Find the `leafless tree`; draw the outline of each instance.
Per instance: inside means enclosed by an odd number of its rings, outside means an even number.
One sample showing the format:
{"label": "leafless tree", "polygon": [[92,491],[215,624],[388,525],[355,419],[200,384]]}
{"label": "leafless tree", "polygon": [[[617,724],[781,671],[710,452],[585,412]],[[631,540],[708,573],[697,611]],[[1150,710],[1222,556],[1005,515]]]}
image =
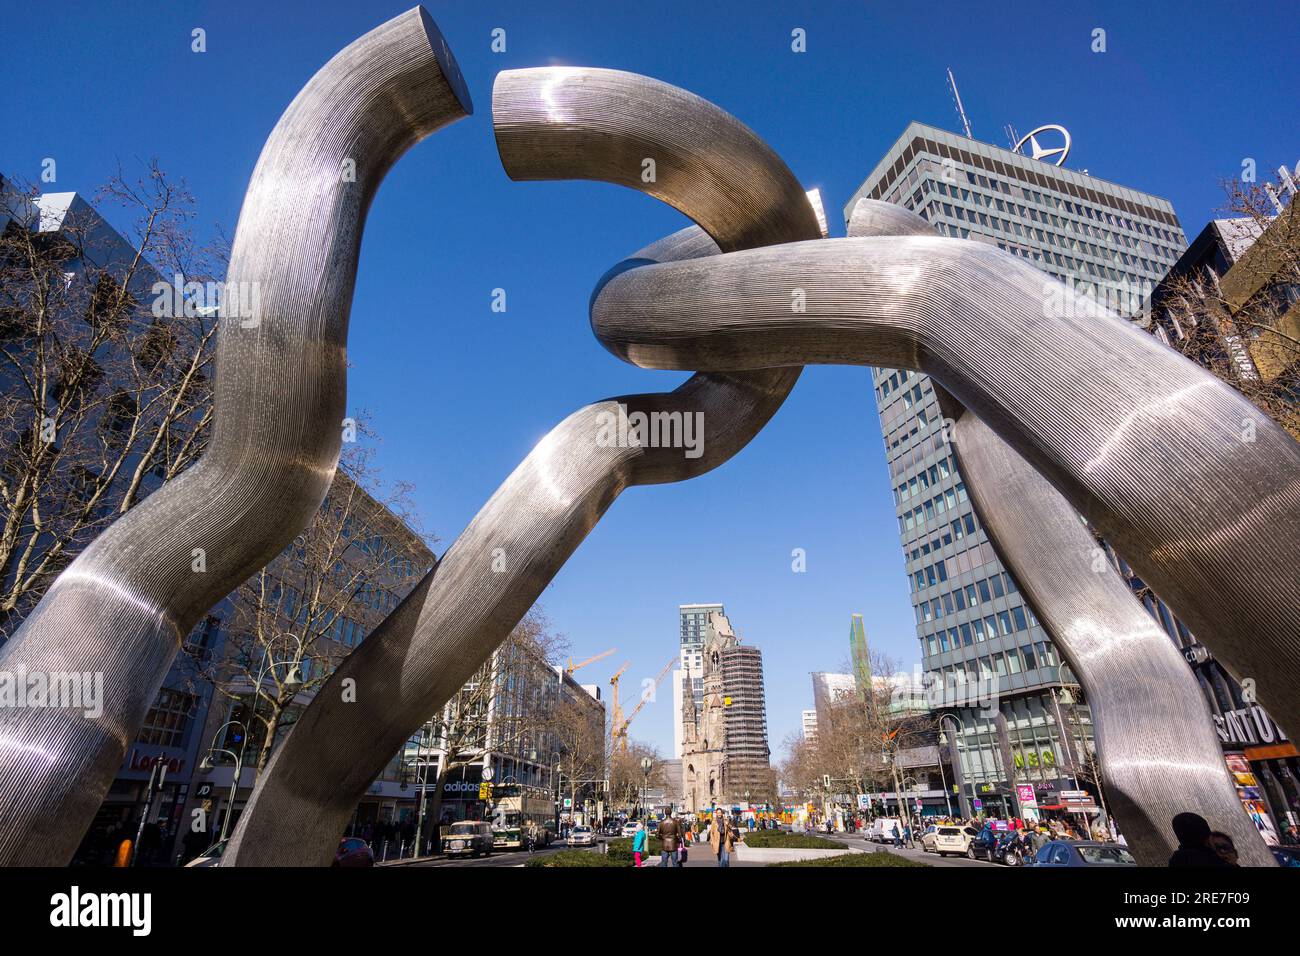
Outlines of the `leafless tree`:
{"label": "leafless tree", "polygon": [[554,632],[542,609],[535,607],[516,627],[491,657],[443,708],[442,712],[433,716],[435,745],[441,753],[436,774],[429,777],[432,794],[428,816],[435,822],[432,832],[440,842],[439,825],[445,784],[454,773],[481,762],[489,750],[527,756],[546,751],[546,736],[556,699],[545,690],[556,676],[551,668],[567,649],[566,638]]}
{"label": "leafless tree", "polygon": [[0,191],[0,274],[0,499],[5,507],[0,537],[0,642],[14,631],[56,577],[108,523],[193,462],[206,446],[211,413],[211,364],[217,317],[204,307],[158,309],[157,283],[208,282],[225,267],[224,243],[199,248],[193,237],[194,201],[183,182],[172,181],[154,161],[139,181],[130,183],[120,169],[96,197],[97,207],[119,206],[134,223],[127,242],[105,226],[92,207],[76,201],[64,212],[42,204],[37,190],[8,180]]}
{"label": "leafless tree", "polygon": [[[310,522],[282,554],[238,587],[227,599],[229,618],[221,624],[226,636],[221,652],[214,657],[202,642],[190,641],[185,648],[200,662],[199,679],[212,682],[218,694],[236,703],[235,718],[247,728],[246,752],[254,755],[259,773],[308,700],[343,660],[396,606],[424,574],[431,562],[432,537],[420,531],[407,484],[383,485],[373,464],[374,444],[361,441],[345,444],[338,472],[328,494]],[[362,437],[367,433],[364,421],[358,424]]]}
{"label": "leafless tree", "polygon": [[[608,759],[610,792],[610,801],[613,808],[630,809],[640,803],[643,787],[665,787],[669,785],[665,764],[656,748],[643,742],[629,741],[627,750],[614,746],[610,748]],[[652,762],[648,776],[643,769],[642,762],[645,758]]]}
{"label": "leafless tree", "polygon": [[1223,213],[1231,218],[1222,226],[1239,245],[1251,247],[1239,255],[1225,278],[1208,268],[1200,274],[1179,276],[1169,280],[1156,312],[1153,328],[1171,346],[1227,382],[1300,440],[1300,299],[1300,214],[1294,201],[1279,211],[1273,203],[1278,191],[1272,184],[1228,181]]}

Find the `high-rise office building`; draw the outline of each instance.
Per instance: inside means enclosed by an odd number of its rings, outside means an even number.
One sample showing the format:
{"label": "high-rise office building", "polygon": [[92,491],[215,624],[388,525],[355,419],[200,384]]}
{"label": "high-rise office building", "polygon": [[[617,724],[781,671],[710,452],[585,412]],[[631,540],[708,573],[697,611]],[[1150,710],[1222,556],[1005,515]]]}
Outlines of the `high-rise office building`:
{"label": "high-rise office building", "polygon": [[[997,707],[968,700],[944,707],[961,761],[964,805],[973,796],[995,810],[1009,810],[1007,779],[999,758],[997,712],[1005,716],[1018,781],[1047,791],[1079,785],[1068,764],[1081,741],[1090,748],[1091,722],[1085,708],[1076,708],[1069,747],[1062,747],[1054,689],[1073,678],[1023,599],[1015,581],[1001,565],[976,517],[955,459],[943,436],[942,417],[929,377],[909,370],[874,369],[873,379],[925,670],[934,684],[997,687]],[[903,204],[933,224],[938,234],[994,244],[1108,305],[1138,302],[1178,258],[1187,242],[1169,201],[920,123],[911,123],[845,206],[846,220],[861,197]]]}
{"label": "high-rise office building", "polygon": [[674,758],[681,758],[683,739],[683,705],[688,687],[693,698],[695,709],[700,710],[703,702],[703,650],[710,614],[714,612],[726,614],[722,603],[679,604],[679,668],[673,671],[674,714],[678,715],[674,722]]}
{"label": "high-rise office building", "polygon": [[854,679],[859,693],[864,693],[871,685],[872,670],[870,660],[870,654],[865,632],[862,614],[852,614],[849,639],[850,649],[850,657]]}
{"label": "high-rise office building", "polygon": [[811,743],[815,743],[817,731],[817,713],[814,708],[813,710],[803,710],[801,714],[802,736],[805,742]]}
{"label": "high-rise office building", "polygon": [[829,672],[813,672],[811,676],[813,695],[814,712],[820,727],[827,728],[831,726],[830,709],[845,698],[850,697],[859,691],[854,675]]}

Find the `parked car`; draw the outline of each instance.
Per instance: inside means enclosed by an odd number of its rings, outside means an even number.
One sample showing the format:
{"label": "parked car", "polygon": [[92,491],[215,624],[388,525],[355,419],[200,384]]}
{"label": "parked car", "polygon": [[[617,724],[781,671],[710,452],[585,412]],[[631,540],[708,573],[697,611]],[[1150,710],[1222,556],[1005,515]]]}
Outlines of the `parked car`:
{"label": "parked car", "polygon": [[889,817],[877,817],[871,824],[866,833],[866,838],[872,842],[883,843],[893,843],[896,832],[901,832],[901,823],[897,818]]}
{"label": "parked car", "polygon": [[364,840],[357,838],[344,838],[337,849],[332,865],[334,867],[373,867],[375,863],[373,852],[370,846]]}
{"label": "parked car", "polygon": [[1271,850],[1279,866],[1286,867],[1300,867],[1300,849],[1293,847],[1286,847],[1272,846]]}
{"label": "parked car", "polygon": [[1077,841],[1053,840],[1041,847],[1031,865],[1038,867],[1134,866],[1137,862],[1125,847],[1115,843],[1092,841]]}
{"label": "parked car", "polygon": [[628,838],[635,836],[637,829],[637,824],[633,822],[629,822],[622,827],[621,834],[623,837]]}
{"label": "parked car", "polygon": [[932,844],[932,849],[942,857],[950,855],[966,855],[971,842],[978,836],[979,832],[976,828],[966,825],[940,825],[933,837]]}
{"label": "parked car", "polygon": [[494,836],[490,824],[485,821],[464,821],[451,824],[445,842],[445,850],[448,856],[470,856],[487,855],[492,852]]}
{"label": "parked car", "polygon": [[595,845],[596,841],[595,833],[591,827],[587,826],[575,826],[570,831],[566,841],[567,846],[590,846]]}
{"label": "parked car", "polygon": [[939,827],[935,825],[929,825],[921,835],[920,841],[923,852],[935,852],[935,838]]}
{"label": "parked car", "polygon": [[985,860],[989,862],[1000,862],[999,855],[1000,833],[986,828],[978,831],[967,845],[966,856],[972,860]]}

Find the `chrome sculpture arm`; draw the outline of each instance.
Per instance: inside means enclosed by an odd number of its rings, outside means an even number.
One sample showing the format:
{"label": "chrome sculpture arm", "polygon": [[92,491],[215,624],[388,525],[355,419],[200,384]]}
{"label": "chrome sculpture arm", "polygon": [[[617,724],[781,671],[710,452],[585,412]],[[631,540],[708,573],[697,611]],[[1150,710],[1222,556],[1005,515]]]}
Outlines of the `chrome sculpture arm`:
{"label": "chrome sculpture arm", "polygon": [[369,203],[389,167],[414,143],[471,112],[469,96],[447,45],[427,13],[417,7],[363,36],[330,60],[304,87],[272,131],[253,174],[239,221],[227,277],[228,288],[252,283],[260,306],[250,315],[223,314],[218,338],[213,440],[200,462],[116,521],[66,569],[0,654],[0,670],[103,674],[104,714],[98,719],[49,708],[5,708],[0,715],[0,865],[67,864],[101,803],[184,637],[207,610],[290,542],[323,500],[338,461],[345,396],[345,342],[360,240]]}
{"label": "chrome sculpture arm", "polygon": [[[1163,630],[1144,609],[1109,562],[1097,563],[1098,544],[1060,493],[988,426],[935,384],[944,416],[953,420],[950,443],[969,494],[989,538],[1046,630],[1086,690],[1097,742],[1097,760],[1109,804],[1139,865],[1164,866],[1177,846],[1169,823],[1175,814],[1193,808],[1233,837],[1244,865],[1274,866],[1272,854],[1242,807],[1194,675]],[[936,235],[932,226],[918,214],[892,203],[863,199],[856,204],[848,222],[848,235]]]}
{"label": "chrome sculpture arm", "polygon": [[969,492],[991,541],[1085,690],[1091,711],[1105,796],[1139,865],[1164,867],[1177,846],[1170,822],[1177,813],[1193,810],[1233,837],[1242,865],[1276,866],[1272,853],[1241,804],[1196,678],[1168,635],[1143,608],[1062,495],[979,418],[968,412],[956,422],[953,444]]}
{"label": "chrome sculpture arm", "polygon": [[[779,407],[800,373],[795,369],[694,376],[673,392],[620,397],[581,408],[553,429],[509,476],[413,594],[349,656],[317,695],[272,758],[239,822],[222,865],[327,865],[361,796],[409,736],[447,701],[497,648],[619,494],[628,486],[683,480],[718,466],[746,445]],[[807,196],[784,164],[755,134],[717,107],[684,91],[645,77],[615,71],[555,68],[501,73],[494,88],[494,123],[503,164],[514,179],[571,178],[600,179],[647,191],[709,227],[683,230],[636,254],[641,261],[700,257],[747,243],[771,243],[821,235]],[[605,422],[639,412],[703,415],[703,454],[689,459],[680,448],[619,446],[599,441]],[[642,181],[643,157],[658,158],[656,182]],[[688,176],[673,171],[695,165],[706,171]],[[347,686],[355,687],[355,700],[343,698]]]}
{"label": "chrome sculpture arm", "polygon": [[[1257,698],[1291,734],[1300,733],[1300,579],[1300,445],[1237,392],[1144,332],[1108,314],[1014,256],[975,242],[926,237],[836,239],[731,253],[710,260],[614,267],[592,297],[593,329],[608,349],[640,366],[729,370],[802,363],[868,364],[917,369],[931,374],[1042,473],[1137,570],[1229,668],[1256,682]],[[792,289],[803,287],[806,312],[791,310]]]}

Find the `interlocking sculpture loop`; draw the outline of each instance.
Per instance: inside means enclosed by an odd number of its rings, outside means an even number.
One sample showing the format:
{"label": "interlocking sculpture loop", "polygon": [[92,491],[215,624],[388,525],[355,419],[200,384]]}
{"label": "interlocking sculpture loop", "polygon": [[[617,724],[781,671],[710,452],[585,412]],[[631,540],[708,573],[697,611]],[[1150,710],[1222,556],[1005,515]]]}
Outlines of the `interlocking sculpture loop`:
{"label": "interlocking sculpture loop", "polygon": [[[687,479],[726,462],[774,415],[806,363],[878,364],[927,371],[948,391],[960,458],[987,529],[1098,706],[1102,770],[1121,794],[1115,810],[1147,863],[1168,847],[1159,816],[1180,800],[1230,813],[1226,775],[1200,720],[1182,739],[1169,721],[1196,718],[1198,702],[1115,694],[1114,681],[1169,682],[1186,694],[1186,670],[1174,673],[1163,637],[1116,581],[1078,582],[1082,512],[1239,675],[1255,677],[1261,701],[1288,730],[1300,729],[1300,707],[1290,689],[1300,672],[1300,447],[1231,389],[1119,319],[1079,309],[1068,291],[1015,258],[978,244],[929,236],[910,214],[875,203],[858,207],[845,239],[825,239],[812,206],[785,164],[747,127],[706,101],[656,80],[610,70],[551,68],[500,73],[494,89],[494,124],[503,165],[514,179],[592,178],[631,186],[672,204],[700,224],[644,248],[601,278],[591,299],[592,329],[611,352],[640,366],[702,370],[673,392],[612,398],[575,411],[542,440],[499,488],[434,569],[328,680],[275,753],[241,818],[222,865],[327,864],[358,798],[404,741],[490,656],[624,487]],[[101,800],[183,636],[205,610],[286,544],[320,503],[337,463],[347,320],[365,211],[384,173],[407,147],[470,111],[469,96],[444,40],[419,7],[364,35],[321,68],[272,131],[247,192],[228,279],[261,283],[261,308],[250,328],[222,324],[214,444],[200,464],[115,523],[63,575],[0,656],[0,667],[101,670],[111,694],[106,720],[21,710],[0,714],[0,863],[66,863]],[[704,454],[599,441],[607,416],[638,412],[704,413]],[[1166,804],[1137,808],[1154,790],[1138,782],[1161,740],[1193,764],[1158,777],[1172,792]],[[208,546],[208,575],[189,573],[191,548]],[[1148,715],[1164,723],[1149,739],[1126,743]],[[338,176],[346,159],[356,160],[356,183]],[[1264,863],[1258,846],[1246,839],[1244,859]],[[356,681],[355,702],[338,693],[342,680]],[[655,182],[642,181],[643,159],[655,160]],[[793,289],[802,289],[805,312],[790,309]],[[1242,422],[1253,423],[1255,442],[1240,441]],[[507,555],[505,571],[491,572],[493,554]]]}

